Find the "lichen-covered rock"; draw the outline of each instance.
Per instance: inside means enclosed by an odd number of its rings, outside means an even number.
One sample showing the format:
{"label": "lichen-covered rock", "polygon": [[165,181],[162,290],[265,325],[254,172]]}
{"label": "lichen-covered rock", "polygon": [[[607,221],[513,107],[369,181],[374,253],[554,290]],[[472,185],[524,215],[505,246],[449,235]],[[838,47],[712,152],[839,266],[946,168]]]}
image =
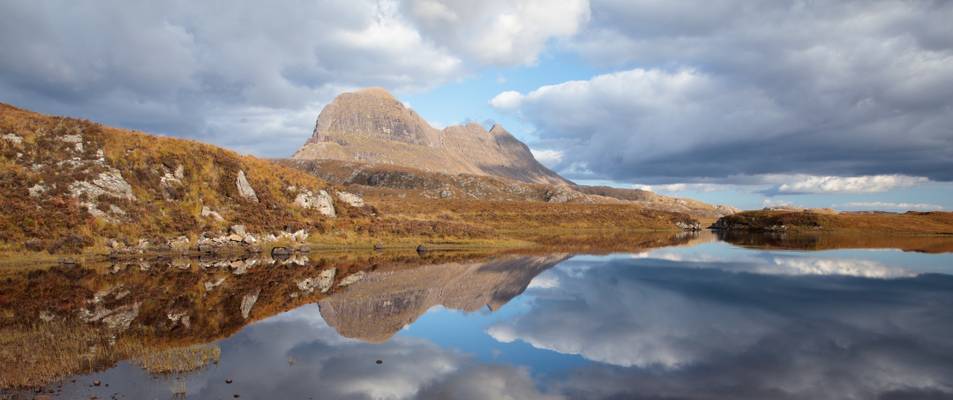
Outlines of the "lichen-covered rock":
{"label": "lichen-covered rock", "polygon": [[41,183],[38,183],[27,189],[29,196],[33,198],[37,198],[48,191],[49,189],[47,186]]}
{"label": "lichen-covered rock", "polygon": [[175,251],[179,251],[179,252],[188,250],[191,244],[189,238],[185,236],[180,236],[177,238],[169,241],[168,244],[171,249]]}
{"label": "lichen-covered rock", "polygon": [[364,206],[364,200],[359,196],[355,194],[347,192],[339,191],[335,193],[339,199],[343,202],[353,207],[357,207],[359,208]]}
{"label": "lichen-covered rock", "polygon": [[250,313],[254,305],[257,301],[260,293],[260,289],[257,289],[253,292],[245,295],[242,299],[240,308],[243,319],[247,319],[250,315]]}
{"label": "lichen-covered rock", "polygon": [[13,133],[8,133],[1,136],[0,137],[5,140],[12,143],[17,145],[22,144],[23,140],[20,136]]}
{"label": "lichen-covered rock", "polygon": [[336,273],[336,268],[330,268],[322,271],[317,277],[307,278],[297,282],[297,287],[301,290],[307,293],[312,293],[317,288],[322,293],[327,293],[332,286]]}
{"label": "lichen-covered rock", "polygon": [[366,273],[364,271],[360,271],[347,276],[339,282],[338,287],[346,287],[360,281],[365,277]]}
{"label": "lichen-covered rock", "polygon": [[223,221],[224,219],[219,213],[212,210],[208,207],[207,206],[203,206],[200,213],[201,216],[204,217],[208,218],[208,217],[212,218],[217,221]]}
{"label": "lichen-covered rock", "polygon": [[244,172],[240,170],[237,177],[236,183],[239,194],[242,198],[256,203],[260,201],[259,200],[256,193],[248,181]]}
{"label": "lichen-covered rock", "polygon": [[324,190],[320,190],[317,195],[310,191],[305,191],[298,194],[294,200],[294,204],[299,207],[306,209],[316,209],[323,215],[331,217],[335,217],[336,213],[331,196]]}
{"label": "lichen-covered rock", "polygon": [[232,225],[230,228],[230,233],[239,235],[243,236],[247,234],[245,225],[237,224],[236,225]]}
{"label": "lichen-covered rock", "polygon": [[102,172],[90,181],[77,181],[72,183],[69,189],[72,196],[77,198],[84,197],[93,201],[100,196],[105,195],[120,199],[135,200],[131,185],[124,179],[119,171],[114,169],[110,169]]}

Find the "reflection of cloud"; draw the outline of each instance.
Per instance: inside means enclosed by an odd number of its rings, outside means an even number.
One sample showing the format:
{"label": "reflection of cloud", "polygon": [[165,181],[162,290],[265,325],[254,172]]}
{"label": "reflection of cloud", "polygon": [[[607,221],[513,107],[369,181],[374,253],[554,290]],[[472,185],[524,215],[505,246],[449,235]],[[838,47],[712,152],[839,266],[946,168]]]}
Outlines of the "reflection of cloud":
{"label": "reflection of cloud", "polygon": [[874,278],[891,278],[912,276],[915,275],[900,268],[890,267],[874,261],[866,260],[838,259],[804,258],[774,258],[775,268],[770,267],[760,268],[755,272],[764,273],[786,274],[795,275],[841,275]]}
{"label": "reflection of cloud", "polygon": [[454,374],[439,382],[422,390],[418,399],[455,399],[459,400],[480,399],[559,399],[563,396],[541,394],[536,388],[526,369],[495,365],[481,365],[461,373]]}
{"label": "reflection of cloud", "polygon": [[[243,398],[401,399],[416,398],[502,398],[500,394],[513,393],[519,398],[550,399],[537,390],[527,371],[508,366],[484,366],[462,353],[443,348],[423,339],[398,336],[383,344],[370,344],[342,338],[330,327],[322,322],[317,307],[310,305],[252,325],[230,339],[221,342],[223,355],[218,366],[191,374],[182,385],[190,398],[230,398],[237,393]],[[168,392],[168,383],[163,380],[148,379],[139,368],[125,366],[111,370],[101,380],[111,383],[110,390],[125,394],[129,398],[154,398]],[[87,383],[78,382],[74,387],[67,386],[64,393],[66,398],[78,397],[88,391]],[[226,378],[234,381],[230,384],[224,384]]]}
{"label": "reflection of cloud", "polygon": [[528,288],[541,288],[550,289],[559,287],[559,280],[557,276],[545,272],[537,276],[532,280],[528,286]]}
{"label": "reflection of cloud", "polygon": [[759,258],[747,252],[738,254],[722,255],[707,253],[684,253],[661,250],[637,255],[635,259],[653,259],[673,262],[672,267],[705,268],[714,268],[725,271],[777,275],[834,275],[853,276],[871,278],[893,278],[914,276],[917,275],[903,268],[885,265],[877,261],[858,259],[804,257],[765,255]]}
{"label": "reflection of cloud", "polygon": [[[523,341],[537,348],[578,355],[599,362],[574,371],[554,385],[570,398],[877,398],[881,395],[907,393],[911,399],[933,393],[945,398],[953,395],[953,350],[947,335],[953,328],[953,315],[947,311],[953,300],[953,282],[947,277],[928,276],[887,280],[864,278],[897,273],[876,263],[785,257],[776,265],[768,258],[760,264],[789,275],[734,273],[724,261],[707,267],[691,262],[688,268],[671,268],[671,262],[654,259],[635,259],[601,262],[586,261],[592,268],[584,269],[565,264],[549,271],[560,279],[559,289],[536,289],[530,312],[489,327],[488,334],[502,342]],[[861,278],[816,275],[829,272],[856,275]],[[566,273],[564,266],[578,275]]]}

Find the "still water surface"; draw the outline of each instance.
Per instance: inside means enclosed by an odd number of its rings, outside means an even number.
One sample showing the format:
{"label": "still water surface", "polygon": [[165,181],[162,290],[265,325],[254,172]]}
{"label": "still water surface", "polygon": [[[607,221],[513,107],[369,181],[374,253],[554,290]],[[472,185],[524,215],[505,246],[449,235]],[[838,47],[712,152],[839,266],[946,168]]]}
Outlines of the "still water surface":
{"label": "still water surface", "polygon": [[[321,399],[410,398],[437,399],[681,398],[690,399],[890,399],[953,398],[953,253],[928,254],[885,249],[806,251],[751,249],[714,241],[621,254],[597,255],[518,255],[366,272],[360,280],[314,302],[258,319],[210,345],[221,349],[217,361],[187,372],[152,374],[135,361],[123,360],[103,371],[71,377],[50,385],[56,398],[184,398]],[[32,391],[6,391],[8,397],[30,398]]]}

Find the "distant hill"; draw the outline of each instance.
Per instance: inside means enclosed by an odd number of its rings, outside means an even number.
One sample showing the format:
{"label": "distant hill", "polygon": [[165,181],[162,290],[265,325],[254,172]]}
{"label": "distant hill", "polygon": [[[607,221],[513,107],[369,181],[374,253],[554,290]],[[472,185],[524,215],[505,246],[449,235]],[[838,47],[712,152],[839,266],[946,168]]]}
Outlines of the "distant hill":
{"label": "distant hill", "polygon": [[884,234],[953,235],[953,212],[909,212],[899,213],[876,211],[839,212],[828,209],[807,209],[783,208],[746,211],[723,217],[713,224],[712,228],[726,232],[757,232],[780,233],[827,232],[863,234],[877,233]]}
{"label": "distant hill", "polygon": [[383,89],[371,88],[341,94],[323,109],[319,116],[311,138],[293,155],[293,159],[312,160],[334,160],[405,166],[429,172],[503,177],[529,183],[566,184],[570,182],[544,166],[535,159],[527,146],[514,137],[500,125],[495,125],[488,131],[476,123],[451,126],[441,130],[432,127],[420,116]]}
{"label": "distant hill", "polygon": [[407,167],[384,164],[373,164],[332,160],[291,160],[275,160],[280,164],[303,170],[331,183],[345,186],[351,191],[362,193],[370,198],[377,197],[386,193],[373,193],[373,189],[386,189],[395,190],[398,196],[416,195],[423,198],[489,201],[511,201],[588,204],[630,204],[653,210],[682,213],[704,220],[712,220],[740,211],[732,207],[709,204],[693,200],[660,195],[650,191],[596,186],[532,183],[527,183],[499,177],[464,174],[449,174],[424,171]]}

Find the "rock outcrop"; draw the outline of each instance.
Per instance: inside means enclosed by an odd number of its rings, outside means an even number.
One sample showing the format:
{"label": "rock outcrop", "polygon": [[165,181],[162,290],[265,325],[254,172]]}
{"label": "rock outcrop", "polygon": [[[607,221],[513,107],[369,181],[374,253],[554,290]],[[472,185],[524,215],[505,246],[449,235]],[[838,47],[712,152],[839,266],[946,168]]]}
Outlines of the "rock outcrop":
{"label": "rock outcrop", "polygon": [[383,89],[373,88],[340,95],[321,111],[312,136],[294,155],[294,159],[325,159],[397,165],[444,173],[497,176],[532,183],[564,184],[571,183],[538,162],[526,146],[498,124],[488,130],[476,123],[451,126],[441,130],[432,127],[421,117]]}

